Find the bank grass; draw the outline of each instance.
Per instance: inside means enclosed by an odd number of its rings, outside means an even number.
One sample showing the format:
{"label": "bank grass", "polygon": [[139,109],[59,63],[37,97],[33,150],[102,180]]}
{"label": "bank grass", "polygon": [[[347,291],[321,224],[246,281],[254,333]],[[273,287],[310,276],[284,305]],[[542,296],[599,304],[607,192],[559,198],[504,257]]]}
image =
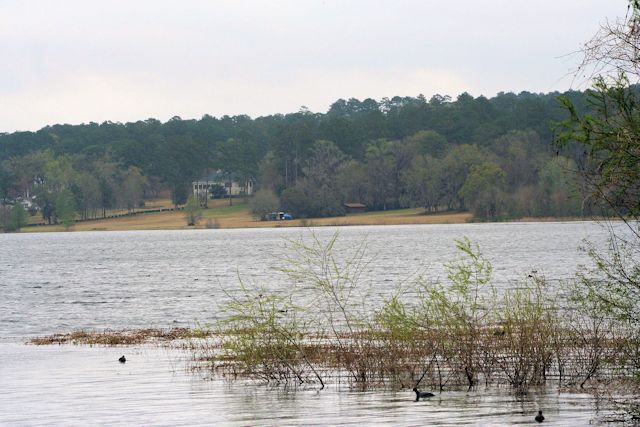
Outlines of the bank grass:
{"label": "bank grass", "polygon": [[[230,207],[221,200],[213,200],[210,209],[203,210],[203,218],[199,222],[197,227],[189,227],[183,211],[169,211],[146,213],[118,217],[77,222],[72,226],[71,230],[76,231],[120,231],[143,230],[168,230],[198,228],[206,228],[207,220],[219,217],[225,222],[229,220],[233,221],[250,219],[247,204],[240,200]],[[23,228],[22,232],[53,232],[66,231],[63,225],[48,225],[43,226]],[[246,210],[247,214],[243,215]]]}
{"label": "bank grass", "polygon": [[460,212],[426,215],[422,209],[401,209],[389,211],[382,211],[358,213],[338,217],[318,218],[306,218],[283,221],[265,221],[257,220],[252,216],[246,203],[239,203],[232,206],[223,207],[216,209],[210,209],[203,211],[203,223],[208,218],[214,218],[219,222],[220,228],[261,228],[284,227],[307,227],[330,226],[365,225],[391,225],[414,224],[440,224],[469,222],[472,214]]}
{"label": "bank grass", "polygon": [[[433,214],[425,214],[424,209],[403,209],[350,214],[345,216],[325,218],[307,218],[283,221],[258,221],[251,215],[247,200],[240,198],[232,199],[232,205],[229,204],[229,199],[208,200],[208,209],[203,209],[201,218],[195,226],[188,226],[183,211],[144,212],[162,209],[174,208],[170,199],[162,198],[147,201],[144,208],[136,209],[136,215],[124,215],[127,211],[120,210],[107,212],[108,215],[122,215],[117,217],[76,222],[68,230],[62,225],[44,225],[25,227],[20,231],[25,232],[97,231],[163,230],[203,228],[258,228],[369,225],[435,224],[468,223],[472,217],[471,213],[460,212]],[[29,224],[42,224],[42,218],[36,215],[29,218]]]}
{"label": "bank grass", "polygon": [[[125,215],[129,213],[142,214],[145,212],[163,209],[171,209],[175,207],[170,198],[162,197],[157,198],[145,199],[144,206],[137,207],[131,210],[127,209],[106,209],[103,214],[102,210],[96,210],[89,214],[89,218],[94,218],[94,220],[101,220],[102,215],[109,217]],[[27,224],[32,225],[40,225],[44,223],[41,213],[36,213],[27,217]],[[81,216],[77,214],[76,215],[75,219],[80,220]]]}
{"label": "bank grass", "polygon": [[[428,212],[421,208],[412,208],[352,213],[343,216],[322,218],[301,218],[284,221],[266,221],[256,220],[250,212],[248,199],[242,198],[227,199],[213,199],[208,201],[208,208],[202,210],[202,216],[195,226],[188,226],[183,211],[168,211],[156,212],[157,210],[174,208],[172,201],[166,197],[145,200],[145,206],[134,210],[135,215],[126,215],[128,210],[107,210],[106,215],[116,217],[75,222],[69,229],[60,224],[35,226],[43,223],[41,215],[33,215],[28,218],[29,227],[25,227],[20,231],[25,232],[97,231],[165,230],[204,228],[271,228],[296,227],[392,225],[433,224],[461,224],[475,221],[471,212]],[[583,221],[585,217],[511,218],[508,222],[541,222],[564,221]]]}
{"label": "bank grass", "polygon": [[457,212],[425,215],[423,209],[398,209],[400,210],[370,212],[350,214],[342,217],[318,218],[303,220],[303,224],[306,220],[308,226],[334,226],[357,225],[399,225],[422,224],[456,224],[469,222],[472,218],[471,213],[461,212]]}
{"label": "bank grass", "polygon": [[[70,231],[120,231],[143,230],[160,230],[183,229],[187,229],[186,221],[182,212],[157,212],[159,213],[140,214],[132,216],[126,216],[114,218],[77,222],[71,226]],[[55,232],[66,231],[63,225],[43,226],[23,228],[21,232]]]}

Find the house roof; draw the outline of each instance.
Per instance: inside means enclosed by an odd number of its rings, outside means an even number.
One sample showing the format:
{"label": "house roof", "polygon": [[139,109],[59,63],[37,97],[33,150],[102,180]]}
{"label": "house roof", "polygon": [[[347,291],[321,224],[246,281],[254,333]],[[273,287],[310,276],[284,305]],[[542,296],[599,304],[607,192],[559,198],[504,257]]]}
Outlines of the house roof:
{"label": "house roof", "polygon": [[[221,182],[227,182],[231,181],[236,182],[240,182],[241,178],[240,174],[233,172],[229,172],[218,171],[200,178],[193,182],[214,182],[212,183]],[[253,181],[253,178],[248,178],[247,181]]]}

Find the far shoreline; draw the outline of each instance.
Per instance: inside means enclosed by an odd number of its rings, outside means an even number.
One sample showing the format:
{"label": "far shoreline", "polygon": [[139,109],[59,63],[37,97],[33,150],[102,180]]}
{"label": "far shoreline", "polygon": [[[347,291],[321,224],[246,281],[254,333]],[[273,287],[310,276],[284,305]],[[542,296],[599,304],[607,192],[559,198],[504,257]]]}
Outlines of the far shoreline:
{"label": "far shoreline", "polygon": [[447,212],[427,213],[421,208],[413,208],[383,211],[373,211],[346,215],[337,217],[309,218],[275,221],[265,221],[257,220],[250,214],[248,204],[243,201],[238,201],[233,205],[217,203],[212,207],[203,210],[202,217],[195,226],[187,226],[183,211],[170,211],[151,213],[141,213],[134,215],[125,215],[113,218],[79,221],[67,229],[62,224],[48,225],[32,225],[21,229],[20,233],[29,233],[81,231],[178,230],[209,229],[272,228],[295,227],[357,226],[365,226],[441,224],[541,222],[568,222],[605,220],[604,218],[586,217],[524,217],[493,221],[474,221],[472,212]]}

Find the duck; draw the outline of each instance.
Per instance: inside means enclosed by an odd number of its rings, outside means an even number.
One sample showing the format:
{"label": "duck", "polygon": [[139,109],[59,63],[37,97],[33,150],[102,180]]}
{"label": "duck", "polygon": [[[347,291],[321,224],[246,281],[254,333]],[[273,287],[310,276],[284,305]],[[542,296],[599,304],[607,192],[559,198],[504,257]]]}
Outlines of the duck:
{"label": "duck", "polygon": [[419,401],[421,397],[422,398],[427,398],[435,396],[434,394],[429,392],[423,391],[418,390],[415,386],[413,389],[413,390],[416,394],[416,401]]}
{"label": "duck", "polygon": [[543,422],[545,418],[542,414],[542,412],[540,409],[538,412],[538,416],[537,414],[534,419],[539,423],[541,423]]}
{"label": "duck", "polygon": [[125,363],[126,361],[126,359],[124,355],[123,355],[117,360],[121,363]]}

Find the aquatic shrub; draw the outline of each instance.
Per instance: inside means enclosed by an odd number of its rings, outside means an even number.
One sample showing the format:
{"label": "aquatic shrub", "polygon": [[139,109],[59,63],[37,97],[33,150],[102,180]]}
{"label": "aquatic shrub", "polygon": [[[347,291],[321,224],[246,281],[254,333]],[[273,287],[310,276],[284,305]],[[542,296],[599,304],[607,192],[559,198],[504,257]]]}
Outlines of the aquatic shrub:
{"label": "aquatic shrub", "polygon": [[603,306],[604,302],[588,293],[583,293],[583,282],[579,281],[572,282],[572,286],[569,296],[569,302],[571,310],[567,328],[569,332],[573,350],[573,362],[569,367],[571,382],[579,384],[580,388],[584,388],[585,384],[600,373],[607,365],[616,364],[623,369],[631,362],[624,357],[626,343],[633,343],[633,328],[622,328],[618,318],[604,315],[606,311]]}
{"label": "aquatic shrub", "polygon": [[637,223],[627,225],[631,233],[629,238],[617,235],[612,225],[610,232],[609,247],[606,253],[599,252],[592,244],[588,244],[584,249],[591,259],[592,267],[583,272],[578,273],[571,290],[570,299],[579,312],[587,318],[593,316],[607,320],[609,324],[624,329],[627,337],[625,352],[627,356],[626,362],[640,369],[640,350],[638,337],[640,337],[640,246],[638,239],[640,232]]}
{"label": "aquatic shrub", "polygon": [[336,253],[337,233],[325,243],[312,234],[310,243],[299,241],[291,243],[294,250],[281,271],[287,280],[278,286],[248,286],[240,281],[240,290],[226,306],[227,315],[218,332],[221,341],[209,353],[213,366],[234,378],[241,376],[282,384],[318,383],[323,388],[328,377],[347,381],[353,388],[388,387],[399,389],[417,387],[421,384],[441,390],[464,386],[470,389],[481,385],[509,385],[520,393],[532,386],[540,386],[552,379],[563,385],[584,387],[590,380],[622,378],[636,372],[634,347],[638,341],[588,309],[591,318],[553,293],[543,277],[529,277],[498,296],[492,281],[492,265],[469,239],[455,241],[461,257],[447,264],[447,281],[431,282],[423,278],[395,292],[377,308],[368,304],[369,284],[361,278],[369,262],[364,256],[366,243],[351,249],[346,257]]}
{"label": "aquatic shrub", "polygon": [[431,368],[437,355],[436,348],[441,339],[435,335],[439,330],[431,328],[425,328],[423,324],[417,320],[411,308],[405,304],[397,294],[385,301],[381,308],[375,315],[376,337],[385,353],[384,363],[380,372],[381,377],[393,386],[404,388],[410,385],[417,385],[427,375],[431,373]]}
{"label": "aquatic shrub", "polygon": [[445,284],[437,283],[423,282],[421,292],[417,319],[422,319],[424,327],[440,329],[442,341],[440,347],[443,359],[455,364],[451,372],[463,373],[469,387],[476,385],[478,381],[478,373],[483,370],[488,360],[483,353],[485,346],[483,333],[485,326],[493,323],[496,294],[495,287],[491,284],[492,265],[481,253],[478,246],[472,244],[468,238],[456,240],[456,246],[462,255],[459,259],[447,264],[447,277],[449,281]]}
{"label": "aquatic shrub", "polygon": [[303,383],[309,380],[309,371],[324,388],[323,380],[306,354],[312,350],[312,346],[304,340],[307,335],[307,325],[297,309],[290,302],[286,296],[280,296],[263,288],[251,291],[240,281],[241,293],[240,297],[232,297],[225,307],[229,317],[222,322],[223,337],[221,354],[215,356],[214,361],[223,361],[230,362],[235,374],[239,373],[281,383],[288,383],[293,380]]}
{"label": "aquatic shrub", "polygon": [[[364,257],[366,242],[348,252],[348,256],[338,259],[334,254],[338,233],[324,243],[312,232],[310,242],[290,241],[289,248],[293,254],[286,259],[286,267],[279,270],[289,280],[276,290],[263,287],[251,290],[241,282],[239,296],[231,298],[225,307],[228,316],[221,325],[223,353],[214,358],[218,363],[224,361],[227,368],[269,381],[286,382],[295,377],[300,383],[316,381],[323,385],[322,371],[335,370],[344,372],[355,387],[367,387],[381,378],[388,349],[380,344],[366,299],[367,287],[362,283],[361,276],[368,263]],[[302,375],[303,371],[309,371],[311,375]]]}
{"label": "aquatic shrub", "polygon": [[362,274],[370,261],[365,259],[366,241],[337,257],[334,251],[339,234],[336,232],[325,244],[312,232],[310,244],[300,240],[290,242],[293,255],[287,258],[287,267],[281,270],[289,279],[293,286],[293,292],[298,291],[308,295],[305,315],[313,324],[316,334],[332,341],[335,345],[333,355],[334,361],[347,371],[356,383],[366,384],[377,363],[375,347],[371,343],[369,331],[369,313],[365,298],[367,290],[361,280]]}
{"label": "aquatic shrub", "polygon": [[557,309],[555,302],[545,290],[546,283],[541,277],[533,277],[528,279],[516,289],[506,291],[497,313],[499,327],[493,333],[495,345],[494,354],[496,365],[500,372],[504,374],[510,385],[519,389],[523,389],[530,385],[540,385],[545,383],[549,371],[553,362],[557,362],[553,355],[560,356],[554,352],[559,348],[552,345],[561,341],[560,337],[565,337],[560,332],[560,323],[557,317]]}

